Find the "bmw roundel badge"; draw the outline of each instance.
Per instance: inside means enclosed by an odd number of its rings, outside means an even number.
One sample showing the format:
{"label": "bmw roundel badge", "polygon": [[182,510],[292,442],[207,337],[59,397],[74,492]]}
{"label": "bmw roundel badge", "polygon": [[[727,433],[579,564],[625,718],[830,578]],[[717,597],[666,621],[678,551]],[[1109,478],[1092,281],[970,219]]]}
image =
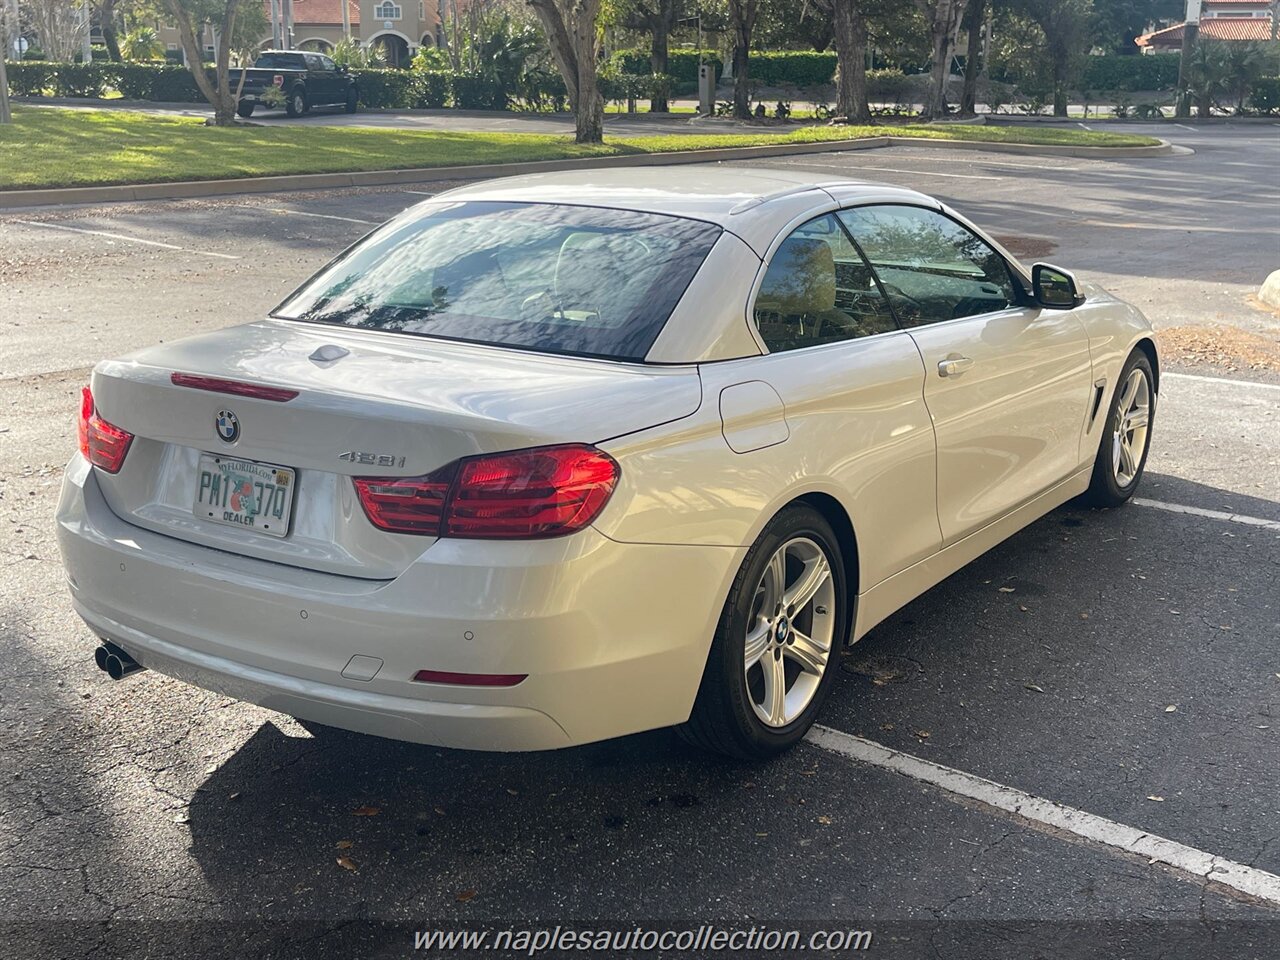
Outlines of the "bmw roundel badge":
{"label": "bmw roundel badge", "polygon": [[232,411],[223,409],[219,411],[215,419],[215,430],[220,439],[228,443],[234,443],[240,436],[240,425],[237,417]]}

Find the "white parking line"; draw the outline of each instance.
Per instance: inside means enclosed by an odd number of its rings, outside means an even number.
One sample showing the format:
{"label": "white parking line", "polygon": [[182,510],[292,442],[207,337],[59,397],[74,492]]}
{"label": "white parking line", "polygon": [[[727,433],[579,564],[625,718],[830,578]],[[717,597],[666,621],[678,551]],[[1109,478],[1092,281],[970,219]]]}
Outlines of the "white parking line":
{"label": "white parking line", "polygon": [[1159,509],[1171,512],[1242,524],[1280,531],[1280,521],[1221,511],[1170,503],[1142,498],[1133,498],[1131,502],[1135,505]]}
{"label": "white parking line", "polygon": [[1200,375],[1169,372],[1161,374],[1161,379],[1183,380],[1227,385],[1249,389],[1275,390],[1280,391],[1280,384],[1273,384],[1256,381]]}
{"label": "white parking line", "polygon": [[366,225],[377,225],[382,222],[363,219],[301,211],[286,208],[274,207],[264,207],[247,204],[238,204],[238,206],[250,208],[255,210],[283,214],[347,222]]}
{"label": "white parking line", "polygon": [[1197,128],[1196,128],[1179,123],[1174,123],[1173,125],[1182,129],[1192,132],[1199,132]]}
{"label": "white parking line", "polygon": [[403,190],[400,192],[426,197],[432,197],[437,194],[433,192],[429,192],[412,190]]}
{"label": "white parking line", "polygon": [[1201,879],[1220,884],[1280,907],[1280,877],[1200,850],[1195,848],[942,765],[890,749],[878,743],[817,724],[805,738],[820,748],[902,775],[1037,824],[1067,833],[1159,863]]}
{"label": "white parking line", "polygon": [[225,254],[201,250],[195,250],[171,244],[103,231],[67,226],[67,225],[15,219],[13,222],[28,226],[71,232],[166,249],[193,254],[233,260],[240,260],[239,256]]}

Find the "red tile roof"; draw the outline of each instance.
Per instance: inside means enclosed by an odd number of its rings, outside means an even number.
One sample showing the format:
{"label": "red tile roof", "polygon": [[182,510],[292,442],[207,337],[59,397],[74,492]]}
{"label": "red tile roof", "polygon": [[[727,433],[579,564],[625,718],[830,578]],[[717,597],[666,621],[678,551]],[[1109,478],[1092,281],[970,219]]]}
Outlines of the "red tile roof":
{"label": "red tile roof", "polygon": [[[1199,36],[1207,39],[1233,41],[1267,41],[1272,39],[1270,18],[1212,18],[1199,21]],[[1137,38],[1136,42],[1139,46],[1168,47],[1180,47],[1183,41],[1183,29],[1186,24],[1178,24]]]}
{"label": "red tile roof", "polygon": [[[293,0],[293,19],[296,24],[333,25],[342,26],[342,0]],[[349,12],[350,23],[358,27],[360,23],[359,4],[354,0],[347,0]]]}

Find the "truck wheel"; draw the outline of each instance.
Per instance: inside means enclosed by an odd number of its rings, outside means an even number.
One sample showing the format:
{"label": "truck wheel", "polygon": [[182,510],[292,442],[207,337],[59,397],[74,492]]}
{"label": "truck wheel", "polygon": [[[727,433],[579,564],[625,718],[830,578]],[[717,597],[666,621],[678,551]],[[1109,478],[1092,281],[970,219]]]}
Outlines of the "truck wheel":
{"label": "truck wheel", "polygon": [[350,114],[357,112],[358,100],[358,93],[354,88],[348,91],[345,107],[346,112]]}
{"label": "truck wheel", "polygon": [[305,93],[301,88],[293,90],[286,102],[286,113],[288,117],[293,118],[299,117],[307,111],[308,106]]}
{"label": "truck wheel", "polygon": [[250,118],[254,112],[256,104],[243,101],[237,104],[236,112],[239,117],[246,119]]}

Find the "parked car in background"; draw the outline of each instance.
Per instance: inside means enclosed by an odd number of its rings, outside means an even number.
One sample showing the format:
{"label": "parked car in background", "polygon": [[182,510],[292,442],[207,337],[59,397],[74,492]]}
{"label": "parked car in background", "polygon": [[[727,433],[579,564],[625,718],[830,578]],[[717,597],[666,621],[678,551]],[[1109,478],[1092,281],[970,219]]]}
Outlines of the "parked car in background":
{"label": "parked car in background", "polygon": [[738,756],[769,756],[797,742],[814,721],[847,643],[1005,538],[1073,497],[1119,506],[1138,488],[1147,453],[1160,373],[1151,327],[1137,309],[1049,264],[1027,269],[990,237],[939,201],[907,189],[786,170],[676,167],[586,171],[489,181],[444,193],[397,216],[338,257],[262,320],[99,363],[82,398],[79,451],[68,465],[56,522],[74,606],[98,638],[98,663],[115,678],[143,666],[307,720],[410,741],[495,751],[559,748],[670,725],[699,745]]}
{"label": "parked car in background", "polygon": [[[358,105],[358,92],[356,82],[345,67],[338,66],[330,57],[320,53],[291,50],[268,50],[259,55],[253,66],[242,71],[232,71],[230,78],[231,90],[237,89],[243,72],[244,81],[237,109],[238,116],[250,118],[258,106],[274,106],[282,102],[288,117],[298,117],[316,106],[343,106],[348,113],[355,113]],[[279,94],[270,93],[274,88]]]}

